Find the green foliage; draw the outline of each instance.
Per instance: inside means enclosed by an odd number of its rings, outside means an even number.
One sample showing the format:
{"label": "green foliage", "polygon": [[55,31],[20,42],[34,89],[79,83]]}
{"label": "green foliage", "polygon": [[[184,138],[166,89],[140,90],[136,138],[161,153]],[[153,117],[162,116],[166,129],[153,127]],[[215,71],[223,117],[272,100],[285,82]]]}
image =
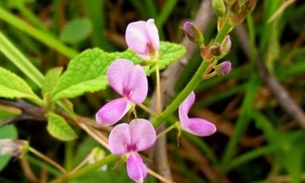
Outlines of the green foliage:
{"label": "green foliage", "polygon": [[91,21],[85,18],[77,18],[79,19],[74,19],[68,23],[66,25],[62,31],[60,35],[60,40],[64,42],[73,44],[81,41],[88,37],[92,29]]}
{"label": "green foliage", "polygon": [[90,49],[85,51],[70,61],[69,65],[67,69],[59,80],[52,93],[52,99],[57,100],[64,97],[69,98],[75,97],[81,95],[86,92],[95,92],[105,88],[107,85],[106,75],[106,70],[108,66],[112,60],[108,60],[104,55],[107,54],[101,50],[97,49]]}
{"label": "green foliage", "polygon": [[40,101],[39,97],[36,95],[24,80],[15,74],[1,67],[0,68],[0,76],[1,74],[0,81],[0,92],[1,90],[0,96],[2,97],[11,99],[16,98],[25,98],[34,101]]}
{"label": "green foliage", "polygon": [[[62,98],[71,98],[82,95],[86,92],[94,92],[105,89],[108,84],[107,78],[106,76],[107,70],[111,63],[117,59],[128,59],[136,64],[140,64],[144,61],[129,49],[123,52],[116,52],[108,53],[97,48],[94,49],[89,49],[85,51],[70,61],[67,69],[64,73],[60,78],[57,84],[51,94],[53,100],[55,101]],[[159,68],[163,69],[170,64],[182,56],[185,52],[185,48],[182,46],[174,43],[162,42],[160,50],[160,59],[158,60]],[[153,72],[155,72],[155,67],[150,69],[148,65],[144,67],[148,75]]]}
{"label": "green foliage", "polygon": [[[160,52],[159,55],[160,55],[158,61],[159,69],[164,69],[170,64],[176,61],[184,55],[186,51],[185,47],[179,44],[172,43],[168,42],[161,42],[161,44],[159,52]],[[153,68],[149,70],[149,73],[151,73],[155,71],[155,68]]]}
{"label": "green foliage", "polygon": [[66,141],[72,140],[76,138],[77,138],[77,136],[74,131],[68,124],[64,118],[54,113],[50,112],[47,115],[48,119],[48,123],[47,128],[48,132],[54,137],[61,140]]}
{"label": "green foliage", "polygon": [[56,67],[58,68],[53,68],[51,69],[47,72],[42,84],[42,94],[44,95],[48,93],[51,93],[56,85],[57,85],[59,79],[62,73],[63,68],[61,67]]}

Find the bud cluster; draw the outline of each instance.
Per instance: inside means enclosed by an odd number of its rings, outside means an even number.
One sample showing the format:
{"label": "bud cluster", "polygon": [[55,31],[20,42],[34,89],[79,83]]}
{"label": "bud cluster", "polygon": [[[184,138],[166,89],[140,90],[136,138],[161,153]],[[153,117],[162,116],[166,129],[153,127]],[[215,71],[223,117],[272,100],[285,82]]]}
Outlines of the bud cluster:
{"label": "bud cluster", "polygon": [[231,47],[231,40],[229,35],[221,42],[223,43],[211,43],[208,45],[201,47],[200,53],[203,60],[210,62],[214,60],[216,56],[219,59],[225,56],[230,51]]}

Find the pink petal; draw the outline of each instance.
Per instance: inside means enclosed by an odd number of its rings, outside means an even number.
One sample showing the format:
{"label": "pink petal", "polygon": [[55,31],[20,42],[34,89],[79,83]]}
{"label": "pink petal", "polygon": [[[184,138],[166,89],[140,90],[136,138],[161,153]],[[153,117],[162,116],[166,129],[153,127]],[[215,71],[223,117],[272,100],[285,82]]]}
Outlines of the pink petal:
{"label": "pink petal", "polygon": [[134,67],[134,66],[132,62],[126,59],[119,59],[115,61],[109,66],[109,67],[107,71],[107,78],[110,85],[116,92],[123,96],[124,96],[124,86],[126,82],[126,80],[129,78],[130,72],[131,74]]}
{"label": "pink petal", "polygon": [[129,125],[126,123],[121,123],[123,124],[116,125],[112,130],[110,133],[108,141],[109,147],[109,151],[110,149],[111,153],[117,155],[121,155],[125,154],[129,152],[126,147],[126,144],[130,144],[131,139],[130,138],[130,134]]}
{"label": "pink petal", "polygon": [[194,92],[191,92],[189,96],[183,101],[179,107],[179,112],[178,110],[179,117],[181,124],[182,129],[191,133],[198,136],[208,136],[216,132],[216,126],[208,121],[204,119],[198,118],[190,118],[188,117],[188,113],[195,100],[195,96]]}
{"label": "pink petal", "polygon": [[189,125],[187,129],[185,130],[195,135],[200,136],[202,137],[211,135],[216,132],[216,126],[212,123],[206,120],[199,118],[190,118],[189,121]]}
{"label": "pink petal", "polygon": [[194,103],[195,99],[195,93],[193,92],[191,92],[187,98],[180,104],[179,108],[186,113],[188,113],[190,109]]}
{"label": "pink petal", "polygon": [[134,149],[132,150],[137,151],[143,151],[149,148],[155,143],[156,139],[156,132],[154,128],[151,123],[147,120],[143,119],[135,119],[131,121],[129,125],[131,138],[131,144]]}
{"label": "pink petal", "polygon": [[191,92],[187,98],[180,104],[178,112],[180,121],[181,123],[181,125],[183,129],[187,129],[189,124],[189,119],[188,115],[187,115],[189,111],[195,100],[195,93],[193,92]]}
{"label": "pink petal", "polygon": [[137,153],[133,153],[129,155],[126,164],[127,172],[129,177],[138,183],[142,183],[144,178],[146,177],[147,173],[147,168],[145,164],[143,162],[142,158]]}
{"label": "pink petal", "polygon": [[145,99],[147,95],[148,91],[148,82],[146,76],[146,75],[143,69],[140,65],[136,65],[133,69],[129,76],[128,84],[127,82],[126,85],[126,91],[128,91],[129,92],[127,98],[131,101],[136,104],[138,104],[142,103]]}
{"label": "pink petal", "polygon": [[121,95],[127,98],[131,101],[136,104],[138,104],[142,103],[145,99],[147,95],[148,89],[148,84],[147,80],[146,75],[143,69],[140,65],[136,65],[134,66],[132,62],[128,60],[124,59],[118,59],[110,66],[107,72],[108,80],[109,84],[111,85],[113,89]]}
{"label": "pink petal", "polygon": [[148,42],[151,42],[154,49],[155,50],[159,50],[160,44],[160,40],[157,27],[156,26],[154,22],[154,19],[149,19],[146,24],[148,32],[150,33],[148,34],[150,38],[149,40],[151,40]]}
{"label": "pink petal", "polygon": [[159,46],[160,45],[158,31],[154,23],[154,19],[149,19],[147,22],[143,21],[132,22],[127,26],[125,36],[126,42],[129,48],[135,52],[140,56],[146,60],[150,58],[151,51],[156,52],[158,52]]}
{"label": "pink petal", "polygon": [[114,124],[120,120],[128,111],[132,106],[132,105],[129,101],[124,98],[117,98],[119,99],[115,99],[105,104],[96,114],[96,120],[99,125],[105,126],[109,126]]}
{"label": "pink petal", "polygon": [[127,44],[129,48],[141,56],[145,59],[147,59],[149,58],[148,54],[148,50],[147,46],[148,42],[147,33],[146,22],[144,21],[136,21],[138,22],[133,22],[128,25],[126,29],[125,38]]}

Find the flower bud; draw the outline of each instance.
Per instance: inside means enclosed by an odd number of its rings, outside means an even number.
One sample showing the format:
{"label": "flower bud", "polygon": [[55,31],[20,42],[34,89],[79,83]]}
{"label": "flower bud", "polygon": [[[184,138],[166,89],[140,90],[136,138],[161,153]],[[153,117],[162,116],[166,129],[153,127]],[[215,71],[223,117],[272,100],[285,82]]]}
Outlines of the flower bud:
{"label": "flower bud", "polygon": [[231,40],[229,35],[227,35],[221,44],[222,54],[223,55],[225,55],[230,51],[231,47],[231,43],[232,45]]}
{"label": "flower bud", "polygon": [[242,6],[240,1],[238,0],[237,0],[232,4],[230,6],[230,12],[234,13],[232,14],[237,14],[241,12],[241,6]]}
{"label": "flower bud", "polygon": [[[90,155],[89,154],[88,164],[92,164],[105,158],[105,151],[98,147],[96,147],[92,149]],[[100,169],[100,170],[105,171],[107,170],[107,165],[103,165]]]}
{"label": "flower bud", "polygon": [[231,62],[229,61],[225,61],[221,63],[216,66],[215,67],[215,71],[216,71],[218,75],[223,76],[228,74],[229,72],[230,74],[231,68]]}
{"label": "flower bud", "polygon": [[220,44],[218,43],[214,43],[216,44],[211,45],[210,49],[209,49],[211,54],[214,56],[220,56],[222,52],[222,49]]}
{"label": "flower bud", "polygon": [[209,46],[202,47],[200,51],[201,56],[203,60],[209,62],[213,60],[214,58],[215,57],[211,54],[210,50],[210,46],[208,45]]}
{"label": "flower bud", "polygon": [[225,15],[226,11],[226,9],[225,4],[223,0],[212,0],[211,4],[212,6],[212,7],[216,13],[219,17],[223,17]]}
{"label": "flower bud", "polygon": [[225,2],[229,5],[233,4],[236,0],[225,0]]}
{"label": "flower bud", "polygon": [[186,36],[187,36],[189,40],[195,43],[199,44],[203,44],[204,40],[203,36],[197,27],[191,22],[188,21],[184,23],[183,28],[184,31]]}
{"label": "flower bud", "polygon": [[23,140],[15,139],[17,140],[7,139],[0,139],[0,155],[9,155],[17,157],[18,156],[22,154],[26,151],[28,146],[28,142]]}

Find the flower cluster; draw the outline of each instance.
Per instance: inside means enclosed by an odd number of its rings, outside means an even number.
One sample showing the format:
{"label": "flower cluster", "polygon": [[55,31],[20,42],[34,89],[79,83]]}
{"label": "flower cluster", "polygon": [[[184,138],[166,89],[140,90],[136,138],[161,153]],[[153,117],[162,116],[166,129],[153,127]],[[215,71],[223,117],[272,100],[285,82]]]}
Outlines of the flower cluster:
{"label": "flower cluster", "polygon": [[[107,71],[107,77],[109,84],[121,97],[110,101],[103,106],[96,114],[96,122],[102,126],[108,126],[113,125],[119,121],[127,112],[134,109],[135,105],[142,104],[147,96],[148,88],[148,82],[143,68],[139,65],[134,65],[132,61],[124,59],[118,59],[111,64]],[[110,133],[108,142],[111,153],[115,155],[127,157],[126,163],[127,173],[129,177],[138,183],[142,183],[147,174],[147,168],[138,152],[147,150],[156,142],[156,132],[151,122],[145,119],[135,118],[129,123],[122,123],[115,126]],[[141,21],[130,23],[127,28],[125,37],[128,47],[145,60],[150,61],[154,61],[158,58],[158,54],[160,46],[159,35],[153,19],[149,19],[147,22]],[[213,134],[216,130],[215,125],[203,119],[197,118],[189,118],[188,113],[195,100],[195,94],[192,92],[179,107],[179,116],[181,124],[181,128],[186,131],[199,136],[207,136]]]}

